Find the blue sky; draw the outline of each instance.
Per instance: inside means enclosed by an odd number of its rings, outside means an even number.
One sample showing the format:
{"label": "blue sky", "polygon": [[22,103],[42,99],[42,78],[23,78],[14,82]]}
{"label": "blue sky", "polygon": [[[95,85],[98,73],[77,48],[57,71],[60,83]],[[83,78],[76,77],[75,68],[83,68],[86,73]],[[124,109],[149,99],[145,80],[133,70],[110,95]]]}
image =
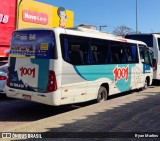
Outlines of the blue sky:
{"label": "blue sky", "polygon": [[[107,25],[107,27],[103,28],[103,31],[111,32],[115,29],[114,28],[121,25],[125,25],[131,28],[135,31],[136,29],[136,0],[37,0],[37,1],[49,4],[58,7],[64,7],[68,10],[70,10],[74,12],[74,25],[76,26],[80,24],[84,24],[95,25],[99,30],[99,26],[103,25]],[[141,32],[147,33],[152,32],[160,32],[160,4],[160,0],[137,0],[138,2],[138,30]]]}

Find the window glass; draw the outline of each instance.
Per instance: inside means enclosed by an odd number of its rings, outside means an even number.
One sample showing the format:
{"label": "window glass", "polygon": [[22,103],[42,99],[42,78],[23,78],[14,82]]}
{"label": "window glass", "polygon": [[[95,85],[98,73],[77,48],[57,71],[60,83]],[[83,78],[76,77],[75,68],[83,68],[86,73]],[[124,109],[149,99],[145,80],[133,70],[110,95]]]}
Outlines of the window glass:
{"label": "window glass", "polygon": [[106,64],[110,63],[109,45],[109,41],[105,40],[92,38],[86,37],[75,36],[69,35],[65,35],[61,34],[60,36],[62,53],[62,57],[64,60],[65,61],[74,65],[89,65]]}
{"label": "window glass", "polygon": [[123,56],[124,57],[128,58],[126,60],[127,62],[125,63],[138,63],[139,62],[138,59],[137,45],[136,44],[126,43],[125,44],[125,52]]}
{"label": "window glass", "polygon": [[64,60],[65,61],[74,65],[81,65],[90,64],[88,49],[89,50],[90,41],[89,38],[85,37],[75,36],[69,35],[65,35],[61,34],[60,37],[62,53],[62,57]]}
{"label": "window glass", "polygon": [[144,60],[144,55],[143,48],[141,46],[139,49],[140,53],[140,58],[142,63],[142,60]]}
{"label": "window glass", "polygon": [[[149,50],[143,47],[140,47],[140,56],[142,63],[146,64],[151,66],[151,55]],[[142,60],[143,60],[143,61],[142,62]]]}
{"label": "window glass", "polygon": [[107,40],[94,38],[84,37],[79,36],[67,35],[61,34],[60,37],[61,44],[62,56],[63,60],[71,64],[76,65],[89,65],[108,64],[119,64],[138,63],[137,46],[136,44],[132,44],[115,41],[111,41]]}
{"label": "window glass", "polygon": [[137,45],[136,44],[126,43],[119,42],[113,41],[110,42],[111,54],[111,63],[114,64],[118,64],[116,63],[123,64],[134,63],[138,63],[137,47]]}
{"label": "window glass", "polygon": [[160,49],[160,38],[157,39],[158,41],[159,51]]}
{"label": "window glass", "polygon": [[110,63],[110,59],[109,46],[109,42],[108,40],[96,39],[92,38],[91,40],[90,51],[90,56],[91,64],[108,64]]}
{"label": "window glass", "polygon": [[130,39],[138,40],[143,42],[147,44],[147,46],[152,47],[153,47],[153,36],[151,35],[144,35],[138,34],[140,35],[126,35],[125,38]]}
{"label": "window glass", "polygon": [[50,30],[28,30],[24,31],[16,31],[14,32],[12,37],[10,55],[13,57],[27,57],[29,56],[38,59],[57,59],[57,53],[55,41],[54,32]]}
{"label": "window glass", "polygon": [[126,61],[121,58],[123,56],[124,52],[124,44],[120,42],[114,41],[110,41],[110,49],[111,53],[110,51],[111,55],[110,58],[112,59],[110,60],[111,64],[117,64],[126,63]]}

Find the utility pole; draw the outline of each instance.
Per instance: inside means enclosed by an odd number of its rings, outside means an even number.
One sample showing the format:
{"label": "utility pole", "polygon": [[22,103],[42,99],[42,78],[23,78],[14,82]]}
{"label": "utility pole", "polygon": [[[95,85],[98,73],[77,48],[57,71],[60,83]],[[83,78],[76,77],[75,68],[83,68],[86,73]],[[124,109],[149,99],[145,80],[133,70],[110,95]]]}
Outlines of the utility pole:
{"label": "utility pole", "polygon": [[[20,9],[21,2],[24,0],[20,0],[18,4],[17,10],[16,13],[17,20],[16,23],[16,29],[20,28],[19,27],[19,19],[20,15],[19,17]],[[18,2],[18,1],[17,0],[17,2]]]}
{"label": "utility pole", "polygon": [[138,4],[137,0],[136,1],[136,33],[138,33]]}
{"label": "utility pole", "polygon": [[98,26],[100,27],[100,31],[103,30],[101,29],[108,26],[106,25],[100,25],[102,26]]}

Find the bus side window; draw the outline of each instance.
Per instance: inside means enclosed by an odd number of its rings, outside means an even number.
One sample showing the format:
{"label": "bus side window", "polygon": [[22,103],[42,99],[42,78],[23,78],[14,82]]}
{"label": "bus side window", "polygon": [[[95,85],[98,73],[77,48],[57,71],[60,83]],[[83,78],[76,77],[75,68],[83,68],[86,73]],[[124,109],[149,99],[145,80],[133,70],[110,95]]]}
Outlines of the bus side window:
{"label": "bus side window", "polygon": [[82,65],[83,63],[83,53],[80,49],[80,45],[71,45],[71,49],[70,53],[69,57],[70,55],[70,63],[74,65]]}
{"label": "bus side window", "polygon": [[102,64],[108,64],[110,63],[109,48],[109,41],[107,40],[101,39],[91,38],[90,42],[90,46],[89,55],[88,57],[91,65],[92,63],[92,65],[95,64],[99,65]]}
{"label": "bus side window", "polygon": [[88,52],[89,48],[89,38],[85,37],[75,36],[69,35],[65,35],[61,34],[60,36],[61,46],[62,56],[63,60],[73,65],[85,65],[90,64],[89,51]]}
{"label": "bus side window", "polygon": [[104,48],[106,47],[102,47],[101,46],[102,50],[98,51],[97,56],[98,60],[98,64],[107,64],[107,52],[108,54],[107,49]]}
{"label": "bus side window", "polygon": [[126,63],[124,59],[121,57],[124,55],[123,52],[124,48],[124,44],[120,42],[116,41],[111,41],[110,44],[110,48],[111,62],[110,60],[111,64],[119,64]]}
{"label": "bus side window", "polygon": [[125,59],[126,63],[138,63],[137,47],[137,46],[138,45],[134,44],[126,43],[125,46],[124,52],[124,56],[123,56]]}
{"label": "bus side window", "polygon": [[97,64],[98,63],[97,52],[97,46],[91,46],[91,51],[90,56],[91,60],[91,64]]}
{"label": "bus side window", "polygon": [[117,53],[112,53],[112,63],[114,64],[118,64],[119,62],[119,58]]}

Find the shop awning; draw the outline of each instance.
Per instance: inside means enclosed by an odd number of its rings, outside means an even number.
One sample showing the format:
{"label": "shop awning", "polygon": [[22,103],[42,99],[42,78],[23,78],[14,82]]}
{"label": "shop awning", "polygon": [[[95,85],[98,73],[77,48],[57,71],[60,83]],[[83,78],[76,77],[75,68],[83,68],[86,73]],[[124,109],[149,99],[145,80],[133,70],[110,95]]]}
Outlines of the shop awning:
{"label": "shop awning", "polygon": [[8,57],[9,55],[10,48],[8,47],[0,47],[0,57]]}

